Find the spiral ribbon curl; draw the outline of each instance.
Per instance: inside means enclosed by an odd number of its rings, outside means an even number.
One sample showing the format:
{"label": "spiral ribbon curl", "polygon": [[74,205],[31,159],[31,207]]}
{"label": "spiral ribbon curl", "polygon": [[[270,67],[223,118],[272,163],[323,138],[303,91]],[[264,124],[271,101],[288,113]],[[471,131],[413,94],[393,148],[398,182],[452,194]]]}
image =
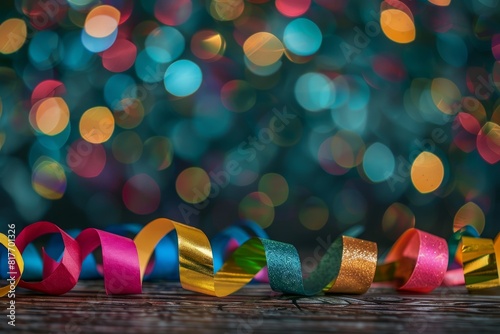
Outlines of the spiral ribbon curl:
{"label": "spiral ribbon curl", "polygon": [[441,285],[447,270],[448,262],[448,247],[446,241],[441,238],[425,232],[413,228],[406,231],[396,242],[387,256],[384,264],[378,267],[375,281],[396,281],[399,290],[418,292],[429,292]]}
{"label": "spiral ribbon curl", "polygon": [[465,279],[465,284],[469,290],[473,290],[489,288],[495,288],[500,286],[500,233],[494,240],[482,238],[464,237],[462,239],[462,254],[463,268]]}
{"label": "spiral ribbon curl", "polygon": [[[444,239],[416,229],[407,230],[395,243],[383,263],[377,266],[377,247],[375,243],[346,236],[339,237],[330,245],[314,270],[304,279],[297,250],[291,245],[267,239],[265,233],[257,225],[248,222],[244,227],[231,227],[210,242],[201,230],[161,217],[151,222],[141,229],[135,225],[125,225],[113,228],[112,232],[89,228],[79,233],[72,232],[76,239],[50,222],[39,222],[28,226],[19,234],[13,246],[5,235],[0,234],[0,242],[11,252],[14,275],[12,285],[50,294],[63,294],[71,290],[80,278],[92,278],[104,276],[104,286],[108,294],[135,294],[141,292],[142,282],[146,277],[163,278],[178,277],[183,287],[188,290],[220,297],[235,293],[258,275],[266,275],[273,290],[289,294],[312,295],[322,292],[351,293],[365,293],[373,281],[393,281],[400,290],[419,292],[428,292],[441,285],[447,273],[449,247]],[[458,240],[462,240],[463,272],[468,288],[482,288],[500,285],[498,277],[500,248],[499,237],[495,242],[466,235],[478,236],[465,230],[453,236],[457,246],[453,250],[458,250]],[[42,280],[38,282],[28,282],[21,279],[24,267],[23,250],[32,255],[29,244],[41,235],[59,233],[63,245],[57,245],[52,242],[42,252]],[[102,253],[102,265],[98,265],[92,254],[100,245]],[[64,246],[60,259],[55,261],[48,253]],[[176,261],[165,261],[160,252],[171,252]],[[234,250],[224,262],[223,254],[230,242]],[[10,286],[0,289],[1,296],[8,293]],[[137,233],[133,240],[120,234]]]}
{"label": "spiral ribbon curl", "polygon": [[[160,244],[170,232],[175,231],[177,238],[179,276],[182,286],[189,290],[216,296],[225,296],[237,291],[249,282],[267,266],[269,282],[273,290],[288,293],[308,295],[316,294],[322,291],[331,292],[363,293],[368,289],[372,281],[376,266],[377,251],[375,243],[344,236],[337,239],[328,249],[315,270],[307,278],[303,278],[298,252],[292,245],[257,237],[250,238],[238,247],[223,264],[221,268],[214,273],[214,263],[219,267],[221,262],[220,254],[214,257],[211,245],[204,233],[197,229],[168,219],[161,218],[153,221],[140,230],[134,240],[112,233],[95,229],[85,229],[75,239],[52,223],[40,222],[27,226],[16,239],[17,250],[16,258],[17,266],[21,268],[22,258],[21,254],[32,241],[45,234],[58,233],[62,239],[64,250],[59,261],[54,260],[44,249],[42,253],[43,265],[43,279],[39,282],[28,282],[18,278],[18,285],[32,290],[52,294],[64,294],[75,286],[82,271],[82,265],[91,253],[100,246],[102,251],[102,270],[106,292],[110,294],[132,294],[141,292],[142,281],[147,274],[151,257]],[[239,241],[246,239],[244,235],[232,231],[224,237]],[[0,242],[7,247],[6,239]],[[216,247],[221,248],[220,243],[215,242]]]}

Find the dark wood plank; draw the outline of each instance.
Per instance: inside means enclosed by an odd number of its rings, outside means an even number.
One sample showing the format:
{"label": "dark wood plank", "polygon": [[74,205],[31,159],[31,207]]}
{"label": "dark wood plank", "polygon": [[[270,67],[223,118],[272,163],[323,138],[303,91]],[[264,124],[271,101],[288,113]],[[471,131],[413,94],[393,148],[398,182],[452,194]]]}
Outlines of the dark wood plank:
{"label": "dark wood plank", "polygon": [[16,297],[16,327],[14,331],[7,325],[6,310],[8,298],[0,299],[3,312],[0,328],[3,332],[28,333],[141,333],[171,330],[188,333],[236,333],[247,334],[261,332],[282,332],[295,333],[340,331],[365,333],[380,332],[414,333],[461,332],[500,332],[500,294],[469,294],[464,287],[440,288],[430,294],[403,294],[395,292],[392,288],[373,288],[363,295],[325,295],[309,297],[283,295],[272,292],[267,285],[250,285],[237,294],[222,299],[189,292],[182,289],[178,283],[167,282],[145,283],[143,295],[123,296],[106,296],[101,281],[80,282],[70,293],[63,296],[49,296],[21,290]]}

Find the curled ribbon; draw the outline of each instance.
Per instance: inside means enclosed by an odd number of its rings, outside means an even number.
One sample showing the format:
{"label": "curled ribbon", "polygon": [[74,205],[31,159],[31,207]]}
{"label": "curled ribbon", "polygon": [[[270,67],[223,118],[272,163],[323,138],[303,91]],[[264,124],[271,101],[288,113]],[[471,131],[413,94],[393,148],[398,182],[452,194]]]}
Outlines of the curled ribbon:
{"label": "curled ribbon", "polygon": [[[264,231],[254,223],[249,222],[228,228],[210,242],[201,230],[161,217],[142,228],[132,224],[115,227],[108,231],[89,229],[67,233],[50,222],[39,222],[28,226],[18,235],[15,246],[5,235],[0,234],[0,242],[9,250],[9,268],[16,270],[9,286],[0,288],[0,295],[5,295],[15,285],[33,290],[50,294],[62,294],[72,289],[80,278],[104,276],[104,286],[108,294],[133,294],[141,292],[142,282],[146,277],[163,278],[179,277],[182,286],[188,290],[221,297],[234,293],[260,275],[259,281],[269,281],[272,290],[291,294],[312,295],[322,292],[351,293],[365,293],[372,282],[393,281],[400,291],[429,292],[443,283],[449,285],[465,284],[471,290],[500,286],[500,235],[494,240],[477,238],[478,234],[473,228],[465,227],[450,238],[449,247],[444,239],[416,229],[407,230],[394,244],[383,263],[377,266],[377,248],[375,243],[346,236],[339,237],[330,245],[314,270],[304,279],[297,250],[291,245],[267,239]],[[43,234],[60,234],[61,243],[52,238],[42,253],[42,280],[38,282],[28,282],[20,279],[24,269],[23,251],[32,258],[37,259],[33,252],[31,242]],[[98,265],[92,253],[100,246],[102,254],[102,265]],[[228,249],[233,251],[224,262],[224,254]],[[126,237],[127,233],[137,234],[133,240]],[[170,253],[168,257],[161,256],[166,252]]]}
{"label": "curled ribbon", "polygon": [[446,274],[448,263],[448,247],[446,241],[441,238],[414,228],[406,231],[396,242],[391,249],[383,264],[377,267],[377,271],[375,277],[375,282],[395,281],[399,290],[417,292],[429,292],[441,285]]}
{"label": "curled ribbon", "polygon": [[462,254],[463,249],[462,245],[462,237],[471,237],[478,238],[479,234],[473,226],[467,225],[454,233],[448,240],[449,252],[449,261],[448,270],[446,273],[443,283],[443,285],[447,286],[451,286],[464,285],[465,283],[463,267]]}
{"label": "curled ribbon", "polygon": [[[134,240],[138,250],[141,274],[143,276],[149,259],[159,240],[175,229],[178,239],[180,282],[185,289],[219,297],[226,296],[237,291],[249,282],[267,264],[270,285],[273,290],[286,293],[309,295],[317,294],[322,291],[361,293],[365,292],[369,287],[375,271],[376,255],[376,244],[363,240],[354,241],[347,237],[339,238],[330,246],[316,268],[307,279],[303,279],[299,255],[294,247],[288,244],[261,238],[252,238],[236,249],[226,261],[218,272],[214,273],[213,266],[212,251],[207,238],[200,230],[163,218],[151,222],[141,230]],[[347,256],[348,260],[344,261],[343,256]]]}
{"label": "curled ribbon", "polygon": [[7,280],[10,284],[6,286],[0,288],[0,296],[6,295],[10,292],[11,288],[17,286],[22,275],[24,270],[24,262],[22,258],[21,253],[15,244],[9,243],[9,240],[7,236],[3,234],[0,234],[0,243],[8,249],[8,276]]}
{"label": "curled ribbon", "polygon": [[179,276],[182,286],[189,290],[216,296],[226,296],[237,291],[249,282],[267,266],[269,282],[273,290],[293,294],[312,295],[321,292],[363,293],[369,288],[375,273],[377,254],[377,248],[375,243],[345,236],[339,238],[329,247],[316,268],[308,277],[303,278],[300,259],[297,251],[292,245],[257,237],[247,239],[243,233],[234,238],[238,244],[243,243],[234,250],[218,271],[214,271],[214,264],[221,263],[219,258],[215,257],[210,243],[204,233],[195,228],[162,218],[153,221],[140,230],[133,241],[125,237],[108,232],[95,229],[87,229],[80,233],[75,239],[52,223],[40,222],[28,226],[20,234],[16,240],[19,256],[15,258],[18,267],[22,268],[23,260],[21,254],[32,241],[45,234],[54,233],[60,234],[64,247],[60,261],[55,261],[44,249],[42,253],[43,265],[43,279],[39,282],[29,282],[18,280],[19,286],[33,290],[51,294],[62,294],[72,289],[76,284],[82,269],[82,265],[91,253],[100,246],[103,260],[102,267],[106,292],[110,294],[124,294],[139,293],[151,259],[158,246],[170,232],[176,231],[177,243]]}
{"label": "curled ribbon", "polygon": [[464,274],[466,287],[470,290],[473,290],[500,287],[500,281],[499,275],[500,271],[500,233],[494,240],[483,238],[476,238],[464,236],[462,239],[462,250],[463,272]]}

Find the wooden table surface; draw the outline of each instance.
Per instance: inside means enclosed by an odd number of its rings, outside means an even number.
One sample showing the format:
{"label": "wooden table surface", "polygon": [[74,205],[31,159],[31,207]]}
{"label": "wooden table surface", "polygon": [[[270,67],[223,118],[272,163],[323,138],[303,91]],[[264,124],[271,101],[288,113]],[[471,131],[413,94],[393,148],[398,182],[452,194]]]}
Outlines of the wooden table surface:
{"label": "wooden table surface", "polygon": [[500,294],[469,294],[464,287],[440,288],[430,294],[401,294],[390,288],[371,288],[365,295],[325,295],[310,297],[283,295],[272,292],[268,285],[254,284],[246,287],[237,294],[222,299],[189,292],[181,288],[179,284],[170,282],[144,283],[144,294],[128,296],[105,296],[102,281],[81,282],[69,293],[63,296],[51,296],[38,294],[28,291],[20,291],[16,295],[16,328],[7,325],[6,308],[9,300],[5,297],[0,300],[3,313],[0,328],[2,333],[147,333],[167,333],[171,331],[189,333],[236,333],[240,334],[281,332],[292,333],[318,332],[405,333],[473,332],[477,333],[500,332]]}

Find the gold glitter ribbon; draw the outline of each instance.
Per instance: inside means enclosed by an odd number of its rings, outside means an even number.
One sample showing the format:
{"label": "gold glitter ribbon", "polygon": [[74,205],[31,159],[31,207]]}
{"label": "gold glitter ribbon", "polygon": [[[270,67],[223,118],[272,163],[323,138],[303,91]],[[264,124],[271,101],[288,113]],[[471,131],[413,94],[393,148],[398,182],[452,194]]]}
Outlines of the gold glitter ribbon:
{"label": "gold glitter ribbon", "polygon": [[500,270],[500,233],[493,242],[493,239],[465,237],[462,238],[462,257],[464,274],[466,287],[470,290],[474,290],[498,287],[500,286],[500,280],[499,276]]}

